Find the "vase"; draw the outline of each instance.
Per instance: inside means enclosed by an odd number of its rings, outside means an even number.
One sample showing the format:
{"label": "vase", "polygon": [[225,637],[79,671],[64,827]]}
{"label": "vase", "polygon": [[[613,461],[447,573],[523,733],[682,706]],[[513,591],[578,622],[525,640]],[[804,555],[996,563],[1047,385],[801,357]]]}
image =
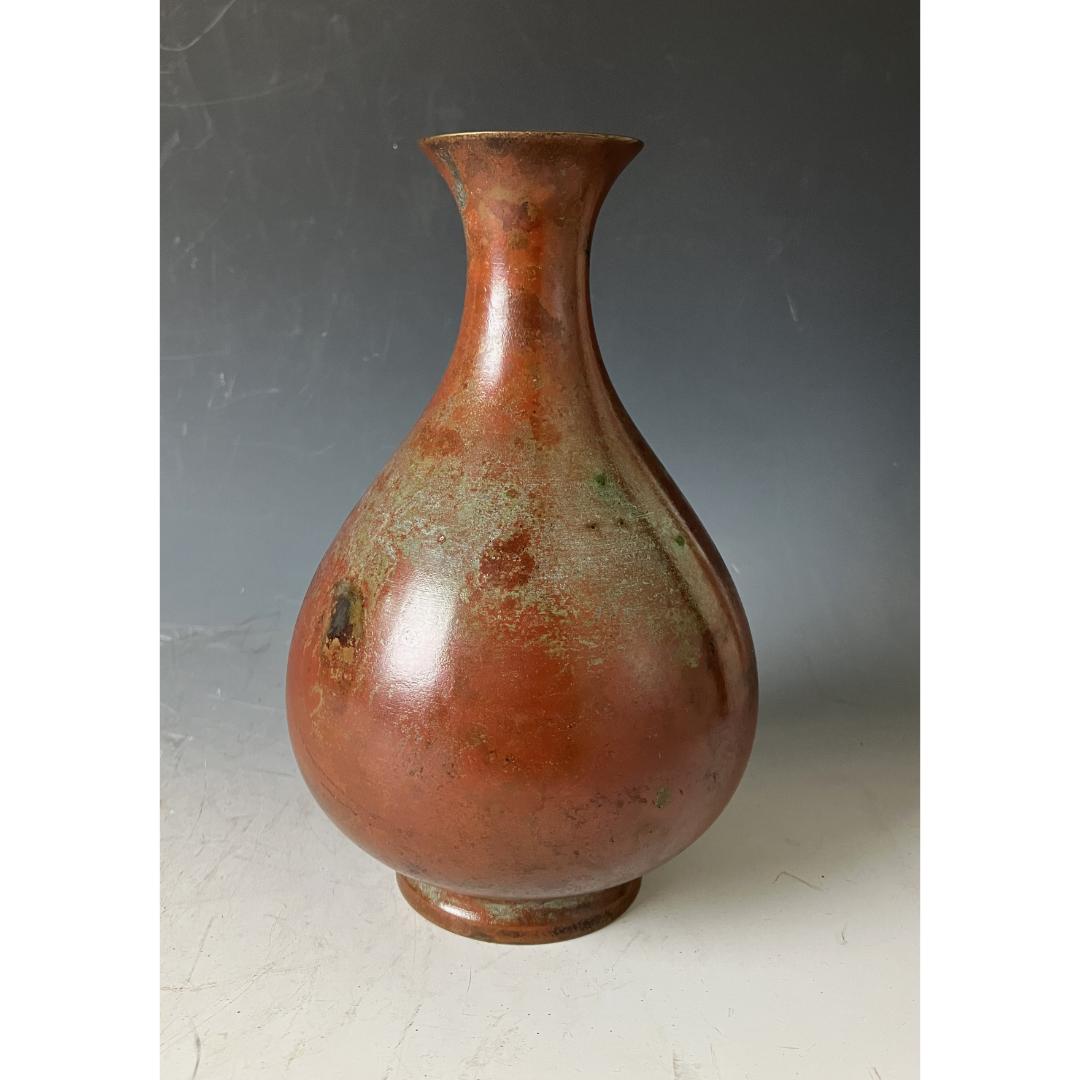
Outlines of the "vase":
{"label": "vase", "polygon": [[714,821],[731,797],[748,762],[757,714],[757,676],[749,627],[732,581],[711,539],[621,406],[599,355],[588,295],[589,250],[597,212],[610,186],[643,144],[621,136],[548,132],[485,132],[435,136],[420,141],[453,193],[463,219],[468,259],[463,319],[446,374],[415,426],[344,523],[315,573],[299,613],[288,661],[287,708],[292,744],[303,776],[326,813],[359,846],[395,870],[403,896],[419,913],[443,928],[484,941],[530,944],[566,940],[604,927],[631,905],[643,875],[685,849]]}

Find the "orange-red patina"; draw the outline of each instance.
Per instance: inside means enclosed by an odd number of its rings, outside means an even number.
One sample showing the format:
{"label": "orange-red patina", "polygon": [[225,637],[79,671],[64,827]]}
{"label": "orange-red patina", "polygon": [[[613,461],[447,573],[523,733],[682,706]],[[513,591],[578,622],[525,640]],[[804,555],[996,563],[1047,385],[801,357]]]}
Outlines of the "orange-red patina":
{"label": "orange-red patina", "polygon": [[560,940],[598,929],[630,905],[641,875],[680,852],[706,829],[732,797],[750,754],[757,712],[756,666],[747,622],[730,577],[708,535],[618,402],[599,356],[588,301],[588,252],[601,199],[642,144],[619,136],[514,132],[436,136],[421,143],[454,192],[464,222],[468,253],[467,291],[459,338],[443,381],[411,433],[343,525],[315,574],[299,615],[289,658],[287,701],[291,738],[304,776],[325,811],[357,844],[396,870],[408,902],[441,926],[482,939],[521,942]]}

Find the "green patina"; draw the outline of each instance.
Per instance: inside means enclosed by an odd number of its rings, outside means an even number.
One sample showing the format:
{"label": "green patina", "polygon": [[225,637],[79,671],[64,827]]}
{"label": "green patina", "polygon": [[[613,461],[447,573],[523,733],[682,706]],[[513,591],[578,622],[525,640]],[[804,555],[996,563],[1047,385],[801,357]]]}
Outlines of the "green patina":
{"label": "green patina", "polygon": [[420,894],[433,904],[438,905],[442,903],[444,896],[444,890],[425,882],[413,879],[409,879],[411,883]]}
{"label": "green patina", "polygon": [[607,471],[598,471],[593,476],[595,490],[593,494],[600,497],[604,506],[617,515],[616,524],[630,526],[648,517],[625,489],[619,477]]}
{"label": "green patina", "polygon": [[481,902],[483,909],[494,921],[511,923],[519,922],[524,918],[547,912],[554,912],[572,909],[581,905],[583,899],[579,896],[543,900],[525,901],[503,901],[485,900]]}
{"label": "green patina", "polygon": [[468,193],[457,165],[448,149],[440,147],[437,152],[450,174],[450,185],[456,202],[460,211],[464,211],[468,201]]}
{"label": "green patina", "polygon": [[662,809],[669,803],[671,796],[670,790],[666,787],[661,787],[657,792],[655,797],[654,804],[658,809]]}
{"label": "green patina", "polygon": [[[569,896],[542,900],[517,901],[468,898],[469,902],[485,913],[493,922],[514,924],[526,920],[531,922],[538,916],[543,919],[543,914],[571,910],[582,905],[583,896]],[[447,904],[459,905],[453,892],[419,880],[408,879],[418,893],[434,906],[444,909]]]}
{"label": "green patina", "polygon": [[[613,624],[637,635],[645,627],[659,649],[668,650],[686,667],[698,667],[703,660],[703,632],[712,621],[698,605],[710,590],[698,587],[696,567],[675,566],[664,553],[671,543],[685,549],[686,539],[668,509],[650,498],[648,490],[634,490],[608,460],[592,461],[587,488],[564,486],[555,494],[532,477],[550,475],[550,448],[542,467],[532,459],[542,451],[508,444],[481,459],[452,454],[422,452],[407,442],[387,467],[378,486],[369,493],[344,540],[343,554],[369,605],[373,604],[402,561],[440,581],[460,605],[457,616],[516,633],[529,621],[529,639],[561,663],[600,668]],[[481,573],[485,552],[524,532],[528,535],[528,579],[500,584]],[[563,523],[598,520],[607,526],[599,534],[607,551],[598,559],[595,546],[566,542]],[[566,442],[554,454],[567,456],[564,467],[571,472],[581,459]],[[446,425],[453,419],[444,408],[437,408],[431,423]]]}

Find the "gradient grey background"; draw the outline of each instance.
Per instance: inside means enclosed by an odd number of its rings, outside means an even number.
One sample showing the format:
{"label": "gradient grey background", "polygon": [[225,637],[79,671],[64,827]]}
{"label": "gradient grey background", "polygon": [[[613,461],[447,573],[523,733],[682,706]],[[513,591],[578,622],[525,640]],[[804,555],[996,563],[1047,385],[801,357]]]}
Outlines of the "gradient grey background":
{"label": "gradient grey background", "polygon": [[[909,778],[917,738],[918,582],[918,17],[915,3],[371,2],[165,2],[162,11],[162,605],[166,720],[176,739],[189,738],[184,704],[222,690],[178,663],[175,645],[202,638],[212,651],[256,635],[245,698],[263,708],[252,730],[287,755],[280,698],[291,623],[317,562],[345,516],[412,425],[433,391],[453,347],[464,290],[464,248],[455,203],[415,141],[430,133],[508,128],[601,131],[639,136],[647,146],[616,183],[601,214],[592,252],[593,307],[599,342],[613,381],[631,415],[713,535],[736,580],[756,640],[762,681],[761,735],[750,773],[813,747],[836,707],[855,708],[850,733],[877,729]],[[827,751],[842,757],[848,733]]]}
{"label": "gradient grey background", "polygon": [[[755,4],[237,3],[205,39],[183,53],[163,52],[163,618],[214,625],[276,608],[293,611],[339,523],[409,429],[433,391],[454,343],[463,291],[464,245],[455,204],[414,141],[441,131],[510,128],[597,130],[637,135],[647,146],[610,193],[593,244],[593,298],[598,337],[613,380],[630,413],[704,521],[735,573],[757,640],[765,684],[908,694],[917,654],[917,54],[914,4]],[[222,5],[166,3],[162,41],[184,45]]]}

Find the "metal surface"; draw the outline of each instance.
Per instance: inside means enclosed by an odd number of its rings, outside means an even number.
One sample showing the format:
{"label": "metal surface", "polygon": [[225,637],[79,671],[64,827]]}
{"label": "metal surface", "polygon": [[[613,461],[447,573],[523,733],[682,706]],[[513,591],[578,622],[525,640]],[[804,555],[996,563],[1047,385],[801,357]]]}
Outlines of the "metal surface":
{"label": "metal surface", "polygon": [[582,895],[534,901],[509,900],[502,901],[466,895],[413,880],[398,873],[397,880],[401,893],[413,908],[435,924],[475,940],[504,944],[541,944],[570,940],[596,931],[608,925],[627,909],[639,892],[641,879]]}
{"label": "metal surface", "polygon": [[[449,135],[423,140],[462,210],[469,258],[465,305],[458,341],[443,381],[412,432],[346,521],[314,576],[297,621],[286,684],[290,729],[301,770],[322,806],[348,836],[402,874],[461,894],[512,901],[533,912],[537,901],[600,892],[638,878],[684,849],[710,825],[732,796],[750,754],[757,709],[756,667],[747,623],[730,577],[703,527],[627,417],[606,375],[596,343],[588,300],[588,250],[603,196],[642,144],[630,138],[587,134],[515,132]],[[537,939],[523,915],[516,940]],[[577,904],[586,912],[603,902],[586,897]]]}

